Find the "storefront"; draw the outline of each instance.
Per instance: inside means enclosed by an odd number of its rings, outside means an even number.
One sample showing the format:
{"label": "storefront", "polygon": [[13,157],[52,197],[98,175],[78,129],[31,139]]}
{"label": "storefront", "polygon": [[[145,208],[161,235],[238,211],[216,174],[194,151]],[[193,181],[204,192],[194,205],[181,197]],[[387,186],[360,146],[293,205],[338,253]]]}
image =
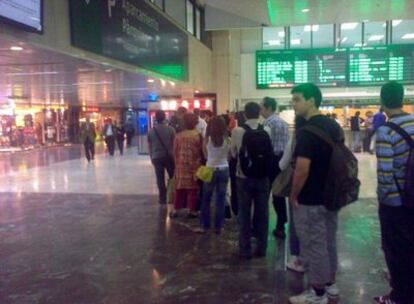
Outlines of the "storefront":
{"label": "storefront", "polygon": [[48,107],[33,105],[16,105],[12,100],[8,104],[0,106],[0,151],[10,151],[24,149],[29,149],[39,145],[51,145],[59,143],[63,143],[68,141],[68,127],[67,108],[64,106],[48,106]]}

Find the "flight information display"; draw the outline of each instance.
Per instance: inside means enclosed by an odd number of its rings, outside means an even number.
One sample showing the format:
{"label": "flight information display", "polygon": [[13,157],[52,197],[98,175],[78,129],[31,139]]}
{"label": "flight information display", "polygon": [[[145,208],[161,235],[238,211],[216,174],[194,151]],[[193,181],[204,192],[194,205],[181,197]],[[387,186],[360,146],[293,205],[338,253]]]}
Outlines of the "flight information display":
{"label": "flight information display", "polygon": [[0,18],[4,20],[9,21],[21,25],[30,30],[38,32],[42,32],[42,0],[0,0]]}
{"label": "flight information display", "polygon": [[340,86],[345,85],[346,77],[346,66],[347,54],[345,50],[312,49],[314,50],[265,51],[258,51],[256,55],[257,65],[257,87],[261,89],[290,87],[301,83],[312,82],[321,86]]}
{"label": "flight information display", "polygon": [[282,88],[291,87],[297,84],[311,82],[321,86],[329,87],[346,86],[381,85],[387,81],[394,80],[407,84],[414,83],[414,45],[394,45],[386,47],[372,47],[341,49],[279,50],[256,51],[256,85],[258,89]]}

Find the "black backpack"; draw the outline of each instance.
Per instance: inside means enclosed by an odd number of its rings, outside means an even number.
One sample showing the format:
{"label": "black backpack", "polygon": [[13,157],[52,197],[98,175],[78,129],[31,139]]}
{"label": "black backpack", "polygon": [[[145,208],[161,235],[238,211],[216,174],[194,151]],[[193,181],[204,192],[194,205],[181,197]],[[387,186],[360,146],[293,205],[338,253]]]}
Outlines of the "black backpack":
{"label": "black backpack", "polygon": [[240,166],[244,175],[249,178],[269,178],[271,171],[269,170],[274,170],[273,162],[274,162],[273,150],[269,134],[264,129],[263,125],[259,125],[257,129],[253,129],[245,124],[241,126],[245,131],[243,136],[242,143],[239,153]]}
{"label": "black backpack", "polygon": [[391,122],[388,122],[384,125],[387,126],[396,132],[406,141],[409,146],[409,154],[405,169],[405,184],[403,190],[394,174],[394,179],[397,186],[398,191],[401,197],[402,205],[410,209],[414,209],[414,141],[411,137],[403,128],[396,124]]}
{"label": "black backpack", "polygon": [[324,131],[317,127],[311,125],[307,125],[300,130],[305,130],[315,135],[330,145],[332,149],[328,174],[325,184],[323,194],[324,204],[327,209],[331,211],[337,211],[346,206],[358,200],[360,185],[361,184],[358,178],[358,161],[354,155],[345,144],[341,137],[335,141]]}

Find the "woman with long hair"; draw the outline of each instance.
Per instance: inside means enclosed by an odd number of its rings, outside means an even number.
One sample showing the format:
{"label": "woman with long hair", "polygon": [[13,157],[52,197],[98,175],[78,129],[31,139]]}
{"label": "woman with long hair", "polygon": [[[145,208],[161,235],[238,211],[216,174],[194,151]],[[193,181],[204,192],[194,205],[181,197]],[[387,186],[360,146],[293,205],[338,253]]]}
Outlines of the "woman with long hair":
{"label": "woman with long hair", "polygon": [[201,134],[195,129],[198,122],[198,118],[195,114],[187,113],[183,117],[183,122],[185,130],[177,134],[174,143],[173,151],[176,169],[175,172],[175,188],[174,207],[170,214],[171,219],[177,217],[177,210],[181,209],[185,207],[189,208],[189,217],[197,217],[197,202],[199,186],[195,176],[197,169],[201,166],[203,155],[202,146],[203,140]]}
{"label": "woman with long hair", "polygon": [[226,124],[222,117],[213,117],[209,121],[203,146],[204,153],[207,157],[207,166],[213,170],[213,176],[211,182],[204,182],[203,187],[200,221],[200,227],[197,232],[202,233],[206,232],[210,227],[210,204],[212,199],[212,195],[215,189],[216,191],[216,201],[215,230],[217,234],[221,234],[224,225],[226,192],[229,179],[229,167],[228,160],[230,145],[230,141]]}

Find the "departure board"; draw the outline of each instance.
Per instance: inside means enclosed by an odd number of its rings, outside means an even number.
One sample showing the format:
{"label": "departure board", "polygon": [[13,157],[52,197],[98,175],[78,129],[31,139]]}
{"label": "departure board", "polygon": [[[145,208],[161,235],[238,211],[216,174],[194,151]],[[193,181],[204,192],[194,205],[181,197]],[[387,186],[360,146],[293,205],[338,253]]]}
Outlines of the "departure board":
{"label": "departure board", "polygon": [[345,85],[346,77],[346,67],[347,55],[346,50],[316,49],[310,50],[269,51],[258,51],[256,55],[257,65],[257,85],[258,89],[291,87],[297,84],[311,82],[321,86],[338,86]]}
{"label": "departure board", "polygon": [[405,84],[414,83],[414,47],[411,45],[392,45],[394,46],[370,48],[354,49],[349,49],[349,85],[380,85],[388,81],[394,80]]}
{"label": "departure board", "polygon": [[391,46],[371,47],[340,49],[273,50],[256,51],[256,85],[258,89],[282,88],[291,87],[297,84],[311,82],[323,87],[380,85],[391,80],[395,80],[405,84],[414,84],[414,45],[393,45]]}

